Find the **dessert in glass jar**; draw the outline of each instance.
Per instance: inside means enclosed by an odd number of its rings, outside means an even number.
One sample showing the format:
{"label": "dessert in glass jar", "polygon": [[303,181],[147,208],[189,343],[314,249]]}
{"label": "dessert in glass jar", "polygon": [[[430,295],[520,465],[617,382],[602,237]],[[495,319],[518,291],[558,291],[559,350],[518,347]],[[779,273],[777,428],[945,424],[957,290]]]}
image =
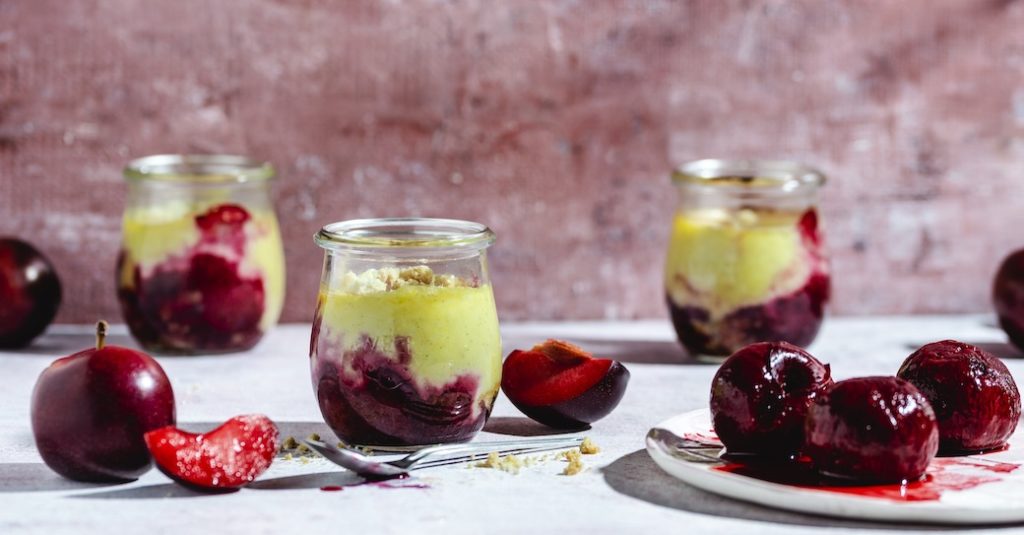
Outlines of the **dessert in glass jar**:
{"label": "dessert in glass jar", "polygon": [[241,351],[253,347],[278,320],[284,298],[284,264],[281,237],[269,194],[269,181],[275,173],[269,164],[237,156],[212,155],[206,156],[160,155],[133,160],[124,171],[129,187],[123,222],[123,240],[117,267],[118,295],[124,317],[133,336],[149,351],[185,354]]}
{"label": "dessert in glass jar", "polygon": [[761,341],[783,341],[805,347],[813,341],[821,325],[830,290],[830,278],[817,209],[817,193],[825,179],[820,172],[794,162],[701,160],[682,165],[672,176],[679,191],[679,204],[674,218],[665,269],[666,296],[670,314],[680,342],[692,354],[699,357],[723,357],[748,344]]}
{"label": "dessert in glass jar", "polygon": [[312,383],[324,420],[345,443],[379,447],[400,447],[468,441],[483,427],[500,386],[501,344],[496,308],[487,269],[486,250],[494,241],[494,234],[484,225],[465,221],[411,218],[354,220],[327,225],[316,235],[316,243],[325,250],[325,260],[310,347]]}

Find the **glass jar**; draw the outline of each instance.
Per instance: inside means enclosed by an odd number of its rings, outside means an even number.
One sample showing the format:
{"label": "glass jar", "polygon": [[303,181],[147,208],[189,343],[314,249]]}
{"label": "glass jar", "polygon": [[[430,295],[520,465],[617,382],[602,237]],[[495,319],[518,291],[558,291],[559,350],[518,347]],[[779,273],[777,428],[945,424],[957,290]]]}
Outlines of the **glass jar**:
{"label": "glass jar", "polygon": [[672,178],[679,191],[679,205],[673,223],[665,270],[666,299],[674,326],[681,344],[695,357],[723,357],[748,344],[760,341],[784,341],[807,347],[818,333],[830,291],[829,268],[817,211],[817,194],[826,179],[822,173],[797,163],[778,161],[735,161],[706,159],[687,163],[674,172]]}
{"label": "glass jar", "polygon": [[394,447],[468,441],[483,427],[499,389],[502,357],[498,319],[486,261],[486,249],[494,242],[494,234],[483,224],[455,220],[410,218],[353,220],[326,225],[314,239],[326,252],[310,347],[312,383],[324,420],[344,442],[357,445]]}
{"label": "glass jar", "polygon": [[283,250],[278,224],[269,196],[269,182],[275,173],[269,164],[237,156],[213,155],[157,155],[134,160],[123,171],[129,186],[123,224],[123,242],[117,265],[118,295],[125,321],[133,335],[147,351],[187,354],[241,351],[253,347],[278,320],[283,303],[285,282]]}

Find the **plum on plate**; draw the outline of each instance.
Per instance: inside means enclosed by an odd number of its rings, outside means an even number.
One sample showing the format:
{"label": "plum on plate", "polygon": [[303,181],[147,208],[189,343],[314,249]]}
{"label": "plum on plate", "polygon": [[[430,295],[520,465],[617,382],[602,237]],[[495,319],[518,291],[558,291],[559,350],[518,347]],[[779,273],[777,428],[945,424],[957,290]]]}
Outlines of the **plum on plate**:
{"label": "plum on plate", "polygon": [[966,453],[984,451],[1001,447],[1014,432],[1021,414],[1020,394],[1013,378],[1006,366],[996,357],[973,345],[951,340],[946,340],[925,345],[909,356],[899,369],[898,376],[915,385],[931,404],[938,422],[940,437],[940,450],[944,453]]}
{"label": "plum on plate", "polygon": [[97,331],[97,346],[57,360],[42,372],[34,388],[30,408],[32,428],[37,448],[45,463],[56,472],[70,479],[85,481],[129,481],[137,478],[151,467],[151,460],[143,436],[148,431],[175,423],[175,402],[170,382],[160,365],[150,356],[132,349],[105,344],[106,324],[101,321]]}
{"label": "plum on plate", "polygon": [[740,349],[723,362],[712,382],[710,406],[713,424],[716,433],[731,454],[751,454],[787,456],[796,453],[802,444],[804,419],[808,406],[823,389],[832,383],[829,366],[822,363],[802,348],[785,342],[759,342]]}
{"label": "plum on plate", "polygon": [[145,434],[145,442],[159,469],[177,482],[196,489],[210,491],[231,491],[249,483],[268,469],[277,450],[278,431],[276,425],[264,415],[255,414],[234,417],[215,429],[206,433],[192,433],[170,426],[154,430]]}
{"label": "plum on plate", "polygon": [[16,348],[25,346],[45,330],[57,313],[62,299],[61,285],[55,269],[48,259],[30,244],[14,238],[0,238],[0,348]]}
{"label": "plum on plate", "polygon": [[935,413],[925,396],[912,384],[897,377],[866,377],[845,380],[834,384],[813,401],[806,416],[804,453],[819,472],[826,476],[864,483],[896,483],[920,479],[938,450],[939,434]]}
{"label": "plum on plate", "polygon": [[585,427],[608,415],[618,405],[624,394],[630,375],[627,369],[617,361],[595,358],[589,353],[574,345],[561,341],[549,340],[527,351],[514,350],[503,363],[501,387],[512,403],[527,416],[543,424],[557,428],[578,428]]}

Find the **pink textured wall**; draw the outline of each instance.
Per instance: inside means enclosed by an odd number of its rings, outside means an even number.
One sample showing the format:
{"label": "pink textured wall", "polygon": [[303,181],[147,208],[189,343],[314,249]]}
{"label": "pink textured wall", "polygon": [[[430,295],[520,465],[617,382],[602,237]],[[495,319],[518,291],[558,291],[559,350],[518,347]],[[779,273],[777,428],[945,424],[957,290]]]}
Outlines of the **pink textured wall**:
{"label": "pink textured wall", "polygon": [[172,2],[32,0],[0,2],[0,233],[29,237],[57,262],[66,287],[65,322],[117,316],[112,274],[124,191],[119,169],[132,157],[159,152],[238,152],[271,159],[281,172],[276,191],[290,265],[286,320],[310,319],[322,256],[309,237],[324,222],[355,217],[421,215],[467,218],[489,223],[500,237],[491,257],[500,306],[505,319],[648,317],[663,315],[660,272],[674,194],[666,175],[673,164],[697,157],[790,157],[818,165],[831,176],[823,208],[834,258],[836,313],[953,312],[987,310],[989,280],[1001,256],[1024,241],[1024,2],[944,0],[862,1],[464,1],[178,0]]}

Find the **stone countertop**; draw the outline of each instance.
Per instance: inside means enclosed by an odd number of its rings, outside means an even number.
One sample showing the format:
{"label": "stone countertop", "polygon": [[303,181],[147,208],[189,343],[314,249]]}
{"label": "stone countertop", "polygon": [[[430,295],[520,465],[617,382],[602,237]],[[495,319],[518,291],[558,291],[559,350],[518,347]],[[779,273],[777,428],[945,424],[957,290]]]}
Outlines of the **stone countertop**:
{"label": "stone countertop", "polygon": [[[632,372],[631,384],[618,410],[586,432],[603,450],[584,459],[587,469],[577,476],[561,476],[564,461],[547,460],[514,474],[462,465],[415,472],[411,488],[349,487],[340,492],[321,492],[320,486],[355,482],[338,468],[317,458],[279,459],[257,482],[234,494],[206,495],[187,490],[153,469],[134,483],[102,486],[66,481],[44,467],[34,447],[28,420],[30,392],[39,372],[54,358],[91,345],[91,326],[57,326],[26,351],[0,353],[0,533],[85,533],[192,532],[297,533],[318,531],[352,533],[496,533],[559,532],[616,533],[670,530],[691,533],[820,533],[825,529],[878,533],[908,529],[902,526],[815,517],[768,509],[714,496],[685,485],[662,472],[644,451],[643,438],[649,428],[672,415],[707,406],[708,386],[716,367],[687,360],[666,321],[636,322],[536,323],[506,325],[503,329],[506,350],[528,346],[550,336],[575,341],[595,353],[624,361]],[[175,386],[179,421],[189,428],[206,429],[238,413],[264,412],[278,422],[283,435],[306,436],[314,431],[330,437],[313,398],[306,360],[309,326],[287,325],[278,328],[252,352],[227,356],[159,358]],[[949,337],[977,344],[1004,358],[1017,377],[1024,377],[1024,359],[1005,342],[1005,337],[988,316],[831,318],[811,351],[831,364],[835,378],[894,373],[904,358],[920,344]],[[551,432],[520,415],[508,401],[500,396],[491,419],[478,441]],[[123,328],[115,327],[109,343],[133,345]]]}

